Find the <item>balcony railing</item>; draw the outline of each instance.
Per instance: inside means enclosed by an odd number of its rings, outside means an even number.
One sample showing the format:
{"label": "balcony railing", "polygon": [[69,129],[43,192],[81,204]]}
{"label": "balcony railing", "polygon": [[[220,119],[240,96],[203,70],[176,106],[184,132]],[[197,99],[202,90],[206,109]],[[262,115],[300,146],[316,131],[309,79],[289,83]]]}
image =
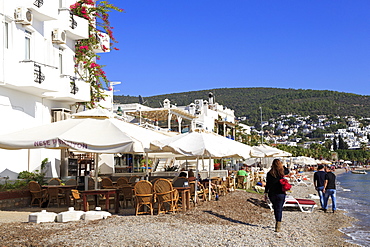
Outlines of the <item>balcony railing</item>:
{"label": "balcony railing", "polygon": [[57,20],[58,18],[58,9],[59,1],[55,0],[23,0],[17,2],[23,2],[23,4],[29,8],[32,12],[34,19],[40,21],[46,21]]}
{"label": "balcony railing", "polygon": [[62,30],[65,30],[67,33],[68,38],[69,38],[73,40],[86,39],[89,37],[89,33],[88,20],[85,19],[71,13],[69,9],[59,9],[59,20],[58,25],[53,28],[58,28]]}
{"label": "balcony railing", "polygon": [[69,26],[73,29],[75,29],[77,27],[77,23],[75,19],[74,20],[74,16],[71,12],[70,14],[70,19],[71,25]]}
{"label": "balcony railing", "polygon": [[75,77],[70,77],[71,81],[71,89],[70,93],[76,95],[79,90],[79,89],[76,84],[76,82],[75,82],[77,78]]}
{"label": "balcony railing", "polygon": [[40,84],[45,80],[45,76],[41,71],[41,65],[34,63],[34,80],[35,82]]}
{"label": "balcony railing", "polygon": [[34,80],[35,82],[40,84],[45,81],[45,76],[43,72],[42,74],[42,66],[47,67],[49,67],[53,69],[58,69],[57,67],[41,63],[31,60],[23,60],[25,61],[21,61],[21,63],[34,63]]}
{"label": "balcony railing", "polygon": [[34,3],[35,6],[39,8],[44,4],[44,1],[42,0],[36,0]]}

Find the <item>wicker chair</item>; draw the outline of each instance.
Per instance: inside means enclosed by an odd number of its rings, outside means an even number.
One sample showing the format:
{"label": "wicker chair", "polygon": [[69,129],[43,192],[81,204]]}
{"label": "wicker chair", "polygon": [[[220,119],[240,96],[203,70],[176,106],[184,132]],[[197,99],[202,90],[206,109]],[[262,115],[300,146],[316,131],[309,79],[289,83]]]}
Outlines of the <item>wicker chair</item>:
{"label": "wicker chair", "polygon": [[221,179],[223,178],[217,177],[212,177],[211,180],[212,184],[214,184],[214,186],[218,195],[226,195],[227,193],[227,189],[225,184],[223,180]]}
{"label": "wicker chair", "polygon": [[126,178],[122,177],[120,177],[117,181],[117,187],[122,187],[124,185],[128,185],[128,180]]}
{"label": "wicker chair", "polygon": [[189,182],[188,178],[183,177],[179,177],[175,179],[172,183],[173,187],[183,187],[185,182],[189,183]]}
{"label": "wicker chair", "polygon": [[204,186],[202,184],[198,183],[197,193],[195,195],[195,185],[196,181],[191,181],[189,182],[190,190],[190,198],[194,205],[195,207],[195,204],[200,202],[200,198],[201,199],[204,201],[206,201],[206,199],[204,191]]}
{"label": "wicker chair", "polygon": [[[153,187],[151,183],[145,180],[141,180],[135,184],[134,190],[135,192],[135,215],[147,213],[149,213],[153,216],[153,206],[154,198]],[[148,212],[145,211],[146,207],[150,211]]]}
{"label": "wicker chair", "polygon": [[113,183],[111,179],[106,177],[102,179],[101,183],[101,187],[104,189],[111,189],[116,188],[113,185]]}
{"label": "wicker chair", "polygon": [[140,180],[141,177],[136,175],[130,177],[128,182],[133,184],[134,183],[138,180]]}
{"label": "wicker chair", "polygon": [[235,190],[235,182],[234,178],[233,178],[230,176],[229,175],[226,179],[226,186],[229,192],[231,192]]}
{"label": "wicker chair", "polygon": [[46,201],[47,197],[47,193],[46,189],[42,189],[40,185],[36,182],[34,181],[30,181],[32,182],[29,182],[28,186],[32,196],[31,202],[31,206],[34,205],[34,204],[37,199],[38,205],[40,208],[43,202],[44,203]]}
{"label": "wicker chair", "polygon": [[50,204],[52,201],[54,205],[54,202],[56,202],[59,208],[60,202],[60,201],[65,199],[65,195],[60,193],[59,192],[59,188],[55,187],[56,188],[50,187],[47,188],[48,199],[49,201],[47,206],[48,208]]}
{"label": "wicker chair", "polygon": [[203,182],[204,191],[205,197],[207,201],[214,200],[216,197],[216,191],[217,189],[215,185],[211,183],[211,184],[207,181],[205,182]]}
{"label": "wicker chair", "polygon": [[246,176],[237,176],[237,188],[240,189],[245,189],[246,187]]}
{"label": "wicker chair", "polygon": [[153,187],[156,198],[158,201],[158,214],[163,213],[172,212],[176,212],[177,210],[178,197],[175,196],[175,191],[170,181],[169,180],[160,178],[156,180]]}
{"label": "wicker chair", "polygon": [[76,185],[77,187],[77,183],[76,179],[70,179],[66,181],[65,184],[66,185]]}
{"label": "wicker chair", "polygon": [[129,185],[129,184],[125,184],[121,186],[120,187],[120,197],[120,201],[122,201],[122,207],[124,208],[128,208],[128,202],[130,202],[131,206],[134,207],[134,195],[132,186]]}
{"label": "wicker chair", "polygon": [[[76,205],[79,204],[79,210],[81,210],[81,205],[83,205],[83,200],[80,195],[79,191],[77,190],[72,189],[71,192],[71,198],[73,201],[74,206],[76,209]],[[87,208],[89,208],[89,204],[86,205],[88,205]]]}
{"label": "wicker chair", "polygon": [[61,185],[61,180],[58,178],[51,178],[53,179],[49,180],[48,185]]}

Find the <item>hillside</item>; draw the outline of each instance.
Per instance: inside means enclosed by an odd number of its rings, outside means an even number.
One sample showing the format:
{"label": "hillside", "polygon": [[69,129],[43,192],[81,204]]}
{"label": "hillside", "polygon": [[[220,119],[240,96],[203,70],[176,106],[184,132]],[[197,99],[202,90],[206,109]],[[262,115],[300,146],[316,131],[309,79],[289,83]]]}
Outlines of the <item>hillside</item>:
{"label": "hillside", "polygon": [[[172,104],[183,105],[188,105],[196,99],[208,99],[208,93],[213,92],[216,102],[235,110],[235,115],[239,117],[246,116],[248,124],[253,124],[260,121],[260,111],[259,107],[262,107],[263,115],[263,119],[275,118],[284,114],[298,114],[303,116],[312,115],[332,115],[347,116],[370,117],[370,96],[365,96],[347,93],[343,93],[334,91],[322,90],[285,89],[277,88],[222,88],[161,95],[145,97],[146,105],[153,107],[160,107],[160,103],[162,103],[164,99],[168,98]],[[115,103],[138,103],[140,98],[132,96],[114,96]]]}

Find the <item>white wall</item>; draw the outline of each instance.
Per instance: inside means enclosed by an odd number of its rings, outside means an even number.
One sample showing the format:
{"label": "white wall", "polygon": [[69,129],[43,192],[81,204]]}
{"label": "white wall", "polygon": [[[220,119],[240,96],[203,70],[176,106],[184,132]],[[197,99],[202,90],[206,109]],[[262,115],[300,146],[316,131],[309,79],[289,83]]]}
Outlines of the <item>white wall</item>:
{"label": "white wall", "polygon": [[[74,76],[74,46],[77,39],[88,38],[88,31],[87,20],[76,17],[78,24],[77,29],[70,29],[69,11],[59,11],[59,0],[45,1],[41,8],[36,7],[33,0],[0,0],[0,104],[0,135],[35,126],[51,123],[51,108],[65,108],[70,109],[75,102],[89,101],[90,97],[89,84],[76,80],[79,90],[77,94],[71,94],[69,76]],[[41,160],[49,158],[47,176],[59,176],[60,150],[39,149],[35,150],[8,150],[0,149],[0,172],[7,168],[15,172],[20,172],[25,170],[32,171],[40,168]],[[33,19],[31,25],[24,25],[16,22],[14,18],[15,8],[22,6],[33,13]],[[67,44],[57,44],[52,42],[52,30],[57,27],[61,28],[67,32]],[[34,62],[40,63],[45,80],[40,84],[35,81]],[[30,36],[30,61],[25,61],[25,36]],[[5,21],[9,27],[8,38],[8,47],[5,47]],[[72,0],[62,0],[63,7],[67,8],[76,1]],[[62,69],[60,69],[59,54],[63,56]]]}

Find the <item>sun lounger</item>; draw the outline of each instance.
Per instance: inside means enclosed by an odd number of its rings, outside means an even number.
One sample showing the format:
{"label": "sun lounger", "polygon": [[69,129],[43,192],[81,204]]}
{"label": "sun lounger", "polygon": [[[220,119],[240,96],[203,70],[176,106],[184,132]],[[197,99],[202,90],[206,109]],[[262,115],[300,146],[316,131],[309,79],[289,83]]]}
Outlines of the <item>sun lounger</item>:
{"label": "sun lounger", "polygon": [[[302,212],[311,213],[312,213],[315,207],[317,207],[315,201],[306,199],[295,199],[294,197],[290,196],[286,196],[286,198],[283,207],[298,207]],[[267,199],[267,203],[271,210],[272,211],[273,211],[273,207],[272,204],[268,198]]]}
{"label": "sun lounger", "polygon": [[257,193],[264,193],[265,189],[265,188],[261,186],[256,185],[255,184],[254,189]]}
{"label": "sun lounger", "polygon": [[309,186],[313,184],[310,182],[306,182],[303,177],[299,177],[295,176],[291,179],[293,180],[293,185],[297,186],[298,185],[302,185]]}

